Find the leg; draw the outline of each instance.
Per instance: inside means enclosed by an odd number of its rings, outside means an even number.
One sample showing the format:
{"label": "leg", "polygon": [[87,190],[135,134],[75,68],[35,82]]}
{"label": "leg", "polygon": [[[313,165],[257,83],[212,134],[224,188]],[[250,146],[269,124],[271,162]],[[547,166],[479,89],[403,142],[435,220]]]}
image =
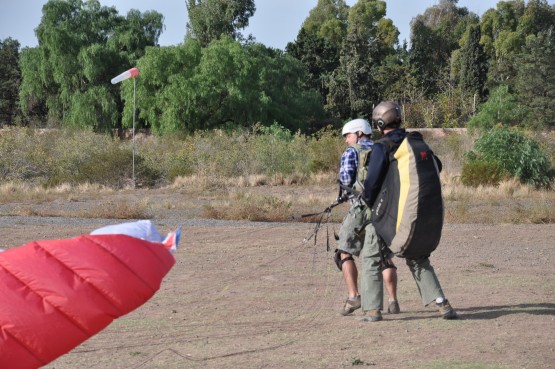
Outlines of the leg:
{"label": "leg", "polygon": [[358,282],[357,284],[358,276],[358,272],[355,261],[350,254],[342,252],[341,254],[342,266],[342,272],[344,280],[347,287],[349,297],[353,298],[359,295],[358,288]]}
{"label": "leg", "polygon": [[345,316],[351,314],[355,311],[361,307],[361,298],[359,294],[357,285],[358,273],[357,267],[352,255],[344,252],[338,251],[340,254],[340,263],[341,269],[347,288],[349,296],[346,300],[342,310],[341,309],[340,314]]}
{"label": "leg", "polygon": [[387,312],[391,314],[398,314],[402,311],[399,307],[399,303],[397,300],[397,268],[393,262],[393,254],[390,254],[384,261],[382,266],[383,268],[382,274],[385,287],[389,296],[389,302],[387,306]]}
{"label": "leg", "polygon": [[433,302],[439,298],[444,298],[444,295],[437,277],[428,257],[423,257],[423,258],[411,260],[412,259],[406,259],[406,263],[408,266],[416,283],[424,305],[426,306]]}
{"label": "leg", "polygon": [[[384,269],[382,273],[385,286],[389,297],[389,301],[397,301],[397,273],[396,268],[392,267]],[[389,259],[391,264],[394,263]]]}
{"label": "leg", "polygon": [[441,316],[445,319],[454,319],[458,316],[445,297],[433,268],[431,265],[428,257],[424,257],[416,260],[407,259],[406,262],[410,269],[419,290],[424,305],[426,306],[433,302],[435,302]]}
{"label": "leg", "polygon": [[381,267],[380,240],[372,224],[369,224],[366,228],[366,232],[364,246],[361,253],[362,259],[362,279],[361,283],[362,297],[362,309],[366,311],[383,310],[383,283]]}
{"label": "leg", "polygon": [[353,204],[349,212],[345,217],[339,231],[338,248],[336,251],[335,260],[339,268],[342,272],[348,293],[348,297],[343,308],[340,312],[343,315],[349,315],[361,307],[361,300],[358,289],[358,271],[353,257],[359,255],[363,246],[364,238],[364,231],[360,231],[360,227],[363,223],[365,219],[365,208],[359,204]]}

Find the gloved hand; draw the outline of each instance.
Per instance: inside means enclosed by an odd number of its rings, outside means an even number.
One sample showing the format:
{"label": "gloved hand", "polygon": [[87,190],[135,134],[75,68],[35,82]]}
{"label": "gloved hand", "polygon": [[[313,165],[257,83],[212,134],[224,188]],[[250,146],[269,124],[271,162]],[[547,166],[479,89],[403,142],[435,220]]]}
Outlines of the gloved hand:
{"label": "gloved hand", "polygon": [[345,194],[343,194],[337,198],[336,201],[339,205],[340,204],[348,200],[348,196]]}

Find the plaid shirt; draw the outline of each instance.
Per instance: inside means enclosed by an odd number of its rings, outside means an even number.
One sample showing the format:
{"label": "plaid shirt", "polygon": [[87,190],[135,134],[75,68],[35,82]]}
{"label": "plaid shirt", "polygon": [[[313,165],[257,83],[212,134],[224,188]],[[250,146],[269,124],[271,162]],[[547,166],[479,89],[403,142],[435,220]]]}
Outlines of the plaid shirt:
{"label": "plaid shirt", "polygon": [[[357,170],[359,162],[358,152],[353,146],[349,146],[342,155],[340,165],[339,177],[341,184],[352,187],[356,180]],[[373,146],[373,142],[369,139],[362,139],[357,143],[364,148],[368,148]]]}

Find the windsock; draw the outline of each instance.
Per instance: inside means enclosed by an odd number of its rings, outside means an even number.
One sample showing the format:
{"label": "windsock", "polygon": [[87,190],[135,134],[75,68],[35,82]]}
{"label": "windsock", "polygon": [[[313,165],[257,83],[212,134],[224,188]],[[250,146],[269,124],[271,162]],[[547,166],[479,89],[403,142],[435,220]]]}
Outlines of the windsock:
{"label": "windsock", "polygon": [[135,67],[128,70],[113,78],[111,81],[112,84],[116,84],[122,81],[127,79],[136,77],[139,73],[139,69]]}

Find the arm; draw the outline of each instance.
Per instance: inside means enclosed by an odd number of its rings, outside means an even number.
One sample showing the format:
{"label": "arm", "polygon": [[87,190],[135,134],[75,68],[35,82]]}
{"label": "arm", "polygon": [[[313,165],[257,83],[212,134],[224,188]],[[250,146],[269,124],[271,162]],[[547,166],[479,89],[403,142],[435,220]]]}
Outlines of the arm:
{"label": "arm", "polygon": [[441,173],[442,169],[442,163],[440,159],[434,154],[432,152],[433,156],[433,159],[434,157],[438,170],[438,172]]}
{"label": "arm", "polygon": [[368,167],[368,171],[367,176],[364,182],[364,191],[363,196],[364,200],[369,207],[372,207],[378,195],[389,165],[388,155],[389,154],[386,148],[380,143],[375,143]]}
{"label": "arm", "polygon": [[356,149],[353,147],[348,147],[344,152],[341,158],[340,166],[339,177],[341,184],[351,187],[354,183],[356,179],[356,175],[358,163],[358,155]]}

